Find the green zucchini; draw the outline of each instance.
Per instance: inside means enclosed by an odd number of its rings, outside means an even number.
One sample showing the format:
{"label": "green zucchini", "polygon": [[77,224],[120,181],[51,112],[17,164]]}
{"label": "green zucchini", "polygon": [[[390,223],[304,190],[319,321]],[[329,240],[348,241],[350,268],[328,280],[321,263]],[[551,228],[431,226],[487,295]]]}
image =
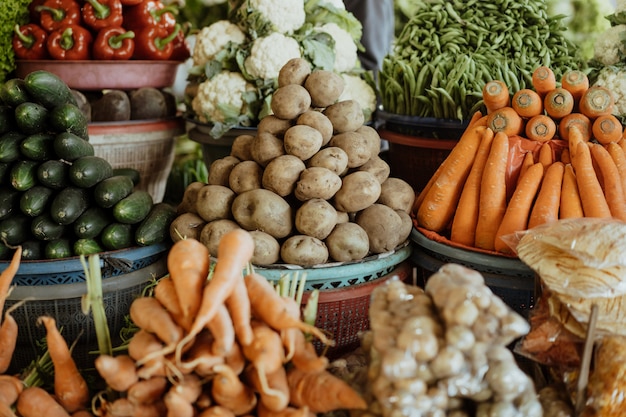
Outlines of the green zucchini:
{"label": "green zucchini", "polygon": [[79,239],[74,242],[73,247],[73,251],[74,255],[82,255],[86,256],[91,255],[97,253],[103,252],[104,250],[101,245],[97,240],[93,239]]}
{"label": "green zucchini", "polygon": [[35,217],[43,213],[47,208],[55,191],[52,189],[42,185],[36,185],[22,193],[19,202],[19,206],[22,213],[31,217]]}
{"label": "green zucchini", "polygon": [[48,160],[40,164],[37,170],[37,179],[41,184],[53,189],[58,190],[62,189],[70,185],[69,176],[69,164],[59,160]]}
{"label": "green zucchini", "polygon": [[110,163],[106,159],[96,156],[84,156],[72,162],[69,171],[69,180],[75,185],[82,188],[89,188],[94,186],[103,180],[112,176],[113,174],[113,169]]}
{"label": "green zucchini", "polygon": [[118,202],[129,195],[134,190],[134,184],[132,180],[129,176],[121,175],[115,175],[101,181],[94,187],[93,192],[94,200],[100,207],[107,208],[113,207]]}
{"label": "green zucchini", "polygon": [[10,246],[16,246],[31,238],[30,229],[31,218],[20,213],[14,213],[14,214],[0,221],[0,241],[1,241]]}
{"label": "green zucchini", "polygon": [[21,243],[22,249],[22,260],[38,260],[43,258],[44,250],[44,242],[36,239],[30,239],[25,241]]}
{"label": "green zucchini", "polygon": [[121,223],[132,224],[139,223],[147,216],[151,209],[153,204],[153,199],[150,193],[144,190],[136,190],[121,200],[113,206],[112,213],[115,220]]}
{"label": "green zucchini", "polygon": [[9,175],[10,182],[13,187],[14,188],[19,191],[25,191],[33,187],[37,182],[37,173],[40,162],[31,160],[19,160],[14,162],[10,170]]}
{"label": "green zucchini", "polygon": [[135,232],[135,243],[141,246],[147,246],[163,242],[170,236],[169,232],[169,228],[177,213],[175,208],[171,205],[167,203],[162,202],[154,205],[145,219],[140,222]]}
{"label": "green zucchini", "polygon": [[15,161],[21,157],[21,153],[20,148],[21,143],[27,136],[19,132],[15,131],[11,131],[4,134],[0,137],[0,162],[5,163],[11,162]]}
{"label": "green zucchini", "polygon": [[135,186],[139,184],[141,179],[141,175],[139,171],[137,169],[129,167],[120,167],[114,169],[114,175],[125,175],[131,178]]}
{"label": "green zucchini", "polygon": [[133,246],[134,242],[134,231],[133,226],[134,225],[114,222],[106,226],[101,233],[100,240],[105,248],[109,250],[115,250],[127,248]]}
{"label": "green zucchini", "polygon": [[10,187],[6,187],[2,186],[4,187],[0,187],[0,220],[8,217],[14,212],[18,211],[19,203],[22,193]]}
{"label": "green zucchini", "polygon": [[98,236],[106,226],[113,221],[112,217],[109,211],[97,206],[91,206],[81,214],[73,224],[73,231],[77,238],[94,238]]}
{"label": "green zucchini", "polygon": [[57,222],[53,220],[50,214],[46,212],[34,218],[31,223],[31,233],[36,238],[43,241],[49,241],[61,238],[66,230],[66,226],[58,224]]}
{"label": "green zucchini", "polygon": [[71,162],[84,156],[92,156],[95,154],[93,145],[81,137],[71,132],[63,132],[56,135],[53,144],[54,151],[59,158]]}
{"label": "green zucchini", "polygon": [[18,129],[22,132],[28,135],[46,131],[48,128],[48,118],[49,110],[41,104],[32,102],[23,102],[15,108],[15,119]]}
{"label": "green zucchini", "polygon": [[62,225],[68,225],[74,222],[89,206],[89,194],[87,189],[76,187],[66,187],[58,192],[54,197],[51,203],[50,209],[50,213],[53,220]]}
{"label": "green zucchini", "polygon": [[19,78],[12,78],[3,83],[0,84],[0,100],[6,105],[13,108],[24,102],[32,101],[32,99],[26,88],[25,81]]}
{"label": "green zucchini", "polygon": [[89,140],[88,129],[88,121],[84,113],[79,109],[77,105],[70,103],[63,103],[52,108],[49,115],[49,122],[52,129],[57,132],[68,132],[76,135],[86,140]]}
{"label": "green zucchini", "polygon": [[24,78],[24,86],[29,95],[37,102],[50,109],[62,104],[70,103],[78,105],[68,85],[58,76],[50,72],[43,70],[37,70],[27,74]]}
{"label": "green zucchini", "polygon": [[53,146],[54,135],[46,132],[42,132],[33,134],[23,139],[20,144],[20,151],[23,156],[30,159],[38,161],[44,161],[49,160],[55,157],[55,152]]}
{"label": "green zucchini", "polygon": [[59,259],[66,258],[70,257],[74,255],[73,250],[73,244],[71,240],[67,238],[59,238],[47,242],[44,248],[44,255],[46,259]]}

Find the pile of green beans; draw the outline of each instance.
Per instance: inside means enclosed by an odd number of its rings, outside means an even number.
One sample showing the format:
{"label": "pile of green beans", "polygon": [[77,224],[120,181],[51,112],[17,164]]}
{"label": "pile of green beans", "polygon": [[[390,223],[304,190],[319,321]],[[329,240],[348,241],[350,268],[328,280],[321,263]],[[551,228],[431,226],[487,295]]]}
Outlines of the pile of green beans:
{"label": "pile of green beans", "polygon": [[417,0],[417,10],[397,38],[392,51],[384,58],[379,76],[378,85],[382,106],[386,112],[403,115],[459,120],[467,120],[478,110],[484,111],[482,100],[482,88],[486,82],[496,79],[504,81],[513,95],[519,89],[531,87],[532,73],[538,66],[545,65],[552,69],[559,80],[562,74],[571,69],[579,69],[585,66],[577,47],[564,37],[565,28],[560,17],[547,16],[545,1],[539,0]]}

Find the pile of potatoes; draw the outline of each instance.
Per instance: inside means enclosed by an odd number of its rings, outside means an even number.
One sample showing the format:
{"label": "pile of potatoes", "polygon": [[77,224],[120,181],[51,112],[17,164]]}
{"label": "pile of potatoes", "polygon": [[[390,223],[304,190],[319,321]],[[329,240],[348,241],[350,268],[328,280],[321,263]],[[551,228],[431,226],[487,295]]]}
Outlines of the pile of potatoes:
{"label": "pile of potatoes", "polygon": [[292,59],[280,70],[277,88],[271,100],[272,113],[260,121],[255,135],[241,135],[235,138],[230,155],[215,161],[210,165],[207,183],[192,183],[186,189],[178,210],[178,217],[172,222],[171,235],[174,241],[186,236],[198,238],[215,256],[220,237],[233,228],[244,228],[253,234],[256,245],[253,264],[265,266],[280,263],[309,266],[333,262],[358,261],[370,255],[391,251],[406,241],[412,229],[411,210],[415,197],[414,189],[402,179],[390,177],[390,167],[380,156],[381,139],[374,127],[364,125],[364,115],[357,101],[352,100],[338,101],[344,87],[342,76],[330,71],[312,69],[305,59]]}

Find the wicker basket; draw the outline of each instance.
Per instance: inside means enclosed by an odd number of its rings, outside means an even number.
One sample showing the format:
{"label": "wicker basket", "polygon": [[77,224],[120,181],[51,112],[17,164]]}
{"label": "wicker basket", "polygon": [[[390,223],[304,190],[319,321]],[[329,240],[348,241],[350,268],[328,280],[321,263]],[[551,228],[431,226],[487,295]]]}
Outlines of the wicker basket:
{"label": "wicker basket", "polygon": [[165,194],[168,179],[175,156],[175,138],[185,133],[185,125],[182,117],[162,120],[94,123],[89,125],[89,141],[94,147],[96,156],[104,158],[115,168],[133,168],[139,171],[141,179],[136,188],[148,191],[152,195],[154,202],[161,202]]}

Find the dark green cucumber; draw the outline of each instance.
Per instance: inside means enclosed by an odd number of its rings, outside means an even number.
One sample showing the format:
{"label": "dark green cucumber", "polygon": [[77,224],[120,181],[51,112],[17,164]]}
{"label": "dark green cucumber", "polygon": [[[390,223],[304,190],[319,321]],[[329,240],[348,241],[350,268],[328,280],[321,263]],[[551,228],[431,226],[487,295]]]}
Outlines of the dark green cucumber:
{"label": "dark green cucumber", "polygon": [[58,190],[62,189],[70,185],[69,176],[69,165],[63,161],[57,160],[48,160],[40,164],[37,170],[37,179],[41,184],[53,189]]}
{"label": "dark green cucumber", "polygon": [[124,175],[130,177],[133,182],[135,186],[139,184],[141,179],[141,175],[139,171],[137,169],[129,167],[122,167],[118,168],[114,168],[114,175]]}
{"label": "dark green cucumber", "polygon": [[58,192],[54,197],[51,203],[50,209],[50,213],[53,220],[62,225],[68,225],[74,222],[89,206],[89,194],[87,189],[76,187],[66,187]]}
{"label": "dark green cucumber", "polygon": [[113,221],[112,217],[109,211],[97,206],[90,206],[73,224],[73,231],[77,238],[94,238],[98,236],[106,226]]}
{"label": "dark green cucumber", "polygon": [[88,129],[88,121],[85,115],[78,106],[71,103],[65,103],[56,106],[50,111],[49,118],[49,122],[52,129],[57,132],[67,132],[72,133],[86,140],[89,140]]}
{"label": "dark green cucumber", "polygon": [[121,223],[133,224],[141,222],[149,213],[153,205],[153,199],[150,193],[144,190],[136,190],[121,200],[113,206],[112,213],[115,220]]}
{"label": "dark green cucumber", "polygon": [[44,255],[46,259],[59,259],[66,258],[70,257],[74,255],[73,248],[73,243],[70,239],[66,238],[59,238],[47,242],[44,248]]}
{"label": "dark green cucumber", "polygon": [[7,132],[12,131],[16,129],[14,115],[14,111],[12,107],[5,105],[0,105],[0,134],[3,134]]}
{"label": "dark green cucumber", "polygon": [[18,245],[31,238],[30,231],[30,224],[32,219],[27,216],[20,213],[14,213],[14,214],[0,221],[0,241],[1,241],[10,246]]}
{"label": "dark green cucumber", "polygon": [[94,201],[101,207],[106,208],[112,207],[118,202],[129,195],[134,190],[134,183],[130,177],[123,175],[115,175],[103,180],[96,185],[93,190]]}
{"label": "dark green cucumber", "polygon": [[19,203],[22,193],[12,188],[8,187],[0,187],[0,220],[8,217],[14,212],[18,211]]}
{"label": "dark green cucumber", "polygon": [[44,242],[36,239],[30,239],[25,241],[21,243],[22,249],[22,260],[38,260],[43,258],[44,252]]}
{"label": "dark green cucumber", "polygon": [[114,222],[106,226],[101,233],[100,240],[105,248],[109,250],[116,250],[130,247],[134,245],[134,231],[133,226],[134,225]]}
{"label": "dark green cucumber", "polygon": [[46,210],[55,192],[54,190],[42,185],[36,185],[22,193],[19,202],[19,206],[22,213],[28,216],[33,217],[39,216],[41,214]]}
{"label": "dark green cucumber", "polygon": [[43,70],[38,70],[27,74],[24,78],[24,87],[32,99],[50,109],[65,103],[70,103],[77,105],[76,101],[68,85],[58,76],[50,72]]}
{"label": "dark green cucumber", "polygon": [[96,156],[84,156],[73,161],[69,171],[69,178],[72,183],[78,187],[87,188],[93,187],[101,181],[112,176],[113,174],[113,169],[110,163],[106,159]]}
{"label": "dark green cucumber", "polygon": [[59,158],[71,162],[84,156],[91,156],[95,155],[93,145],[88,142],[88,141],[77,135],[69,132],[63,132],[56,135],[53,144],[54,151]]}
{"label": "dark green cucumber", "polygon": [[26,137],[20,144],[20,151],[23,156],[30,159],[38,161],[44,161],[52,159],[55,157],[55,152],[53,147],[54,135],[44,132],[36,133]]}
{"label": "dark green cucumber", "polygon": [[28,135],[46,131],[48,128],[48,118],[49,110],[41,104],[32,102],[25,102],[15,107],[15,119],[17,127],[20,131]]}
{"label": "dark green cucumber", "polygon": [[44,213],[32,219],[31,226],[31,233],[36,238],[43,241],[49,241],[58,239],[62,237],[66,229],[67,226],[61,225],[54,221],[49,213]]}
{"label": "dark green cucumber", "polygon": [[15,131],[11,131],[4,134],[0,137],[0,162],[6,163],[15,161],[21,157],[21,153],[20,148],[21,143],[27,136],[19,132]]}
{"label": "dark green cucumber", "polygon": [[163,242],[170,236],[169,231],[170,225],[177,215],[176,209],[172,205],[162,202],[154,205],[144,220],[140,222],[135,232],[135,243],[141,246],[147,246]]}
{"label": "dark green cucumber", "polygon": [[17,191],[25,191],[33,187],[38,182],[37,173],[40,162],[31,160],[18,160],[12,164],[9,174],[10,183]]}
{"label": "dark green cucumber", "polygon": [[79,239],[74,242],[73,247],[73,251],[74,255],[82,255],[86,256],[91,255],[97,253],[103,252],[104,250],[100,243],[94,239]]}
{"label": "dark green cucumber", "polygon": [[12,78],[3,83],[0,83],[0,100],[6,105],[13,108],[24,102],[32,101],[32,99],[26,88],[25,81],[19,78]]}

